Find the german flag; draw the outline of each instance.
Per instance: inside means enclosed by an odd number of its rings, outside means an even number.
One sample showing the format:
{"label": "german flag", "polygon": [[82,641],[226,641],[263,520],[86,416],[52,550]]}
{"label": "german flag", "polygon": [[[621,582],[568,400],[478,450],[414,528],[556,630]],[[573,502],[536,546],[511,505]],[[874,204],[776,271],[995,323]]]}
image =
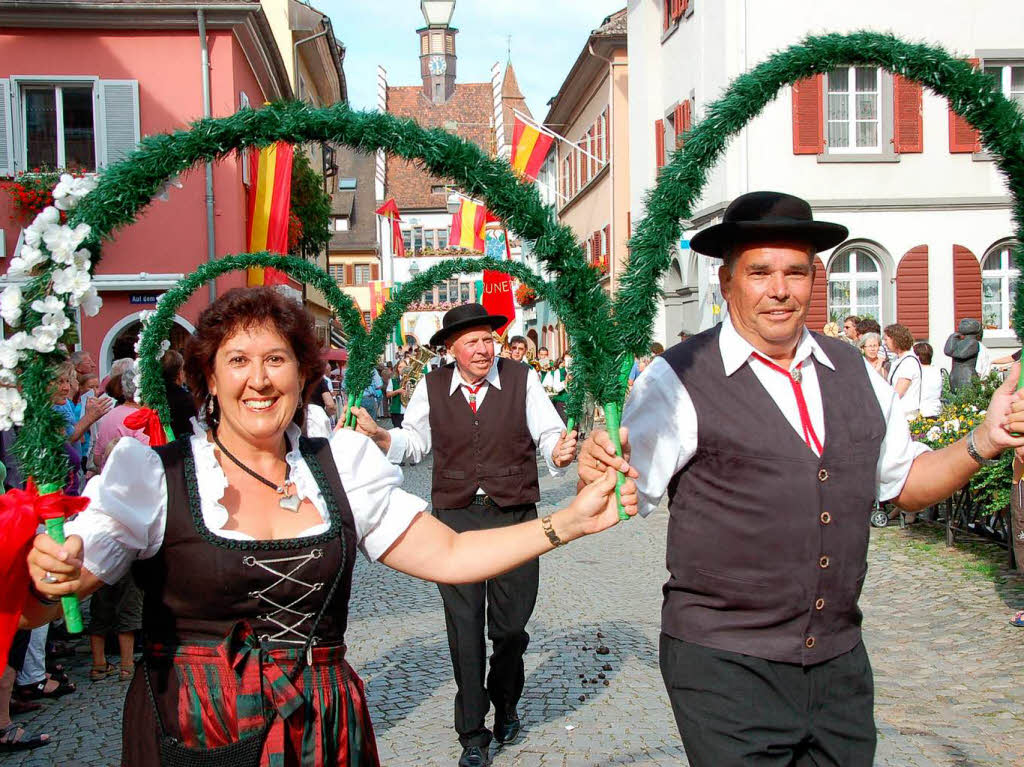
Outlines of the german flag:
{"label": "german flag", "polygon": [[[251,150],[251,164],[254,183],[250,191],[248,216],[249,224],[247,248],[250,253],[266,250],[284,255],[288,253],[288,232],[293,146],[284,142],[278,142],[261,150]],[[288,284],[288,275],[273,268],[249,267],[247,277],[247,284],[251,286],[262,285]]]}
{"label": "german flag", "polygon": [[553,137],[524,122],[519,117],[515,117],[513,129],[511,163],[514,170],[531,180],[536,180],[537,175],[553,143]]}
{"label": "german flag", "polygon": [[449,238],[449,246],[462,248],[477,252],[485,252],[485,228],[488,218],[487,210],[483,205],[464,198],[461,201],[459,210],[453,215]]}

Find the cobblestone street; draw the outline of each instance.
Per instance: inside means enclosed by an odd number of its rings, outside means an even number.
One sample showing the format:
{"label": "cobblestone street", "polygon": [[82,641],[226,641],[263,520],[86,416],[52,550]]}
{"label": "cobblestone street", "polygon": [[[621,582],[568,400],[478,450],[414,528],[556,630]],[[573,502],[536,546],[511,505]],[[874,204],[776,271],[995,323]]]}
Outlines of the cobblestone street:
{"label": "cobblestone street", "polygon": [[[1024,607],[1024,578],[1005,572],[1004,551],[991,547],[946,548],[936,532],[917,526],[872,531],[870,567],[863,599],[867,644],[874,664],[879,742],[877,764],[897,767],[1014,765],[1024,763],[1024,675],[1020,662],[1024,632],[1006,623],[1012,610]],[[532,620],[525,695],[520,707],[525,733],[516,744],[494,751],[494,765],[677,765],[686,763],[657,666],[657,642],[667,516],[663,509],[645,520],[623,524],[607,534],[576,542],[543,558],[540,597]],[[453,683],[440,600],[436,587],[360,560],[357,566],[348,639],[351,662],[366,682],[383,765],[454,765],[460,752],[452,725]],[[18,719],[32,730],[53,733],[58,745],[0,758],[10,765],[116,765],[124,685],[114,682],[88,683],[84,644],[74,661],[79,693],[47,704],[42,711]],[[557,508],[573,495],[575,476],[555,480],[541,477],[544,508]],[[430,480],[429,463],[406,470],[408,489],[426,496]]]}

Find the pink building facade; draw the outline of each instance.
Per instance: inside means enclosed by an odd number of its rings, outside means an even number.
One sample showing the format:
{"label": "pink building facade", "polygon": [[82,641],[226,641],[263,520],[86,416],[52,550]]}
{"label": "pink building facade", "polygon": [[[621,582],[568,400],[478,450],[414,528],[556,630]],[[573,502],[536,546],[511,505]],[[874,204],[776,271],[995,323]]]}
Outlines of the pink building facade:
{"label": "pink building facade", "polygon": [[[291,96],[288,76],[259,2],[202,2],[183,7],[160,2],[127,2],[116,8],[84,2],[41,2],[30,9],[24,4],[0,3],[0,180],[41,165],[69,167],[73,164],[98,173],[130,151],[141,136],[180,129],[204,114],[204,79],[200,21],[205,25],[211,116],[222,118],[241,108]],[[170,186],[167,200],[155,199],[130,226],[115,233],[112,241],[105,242],[94,280],[105,303],[97,317],[79,317],[81,347],[93,354],[103,374],[115,358],[132,355],[141,310],[152,309],[156,297],[209,258],[205,169],[201,164],[177,180],[183,187]],[[248,173],[241,160],[233,156],[213,165],[214,256],[246,251]],[[3,230],[1,274],[14,254],[24,225],[6,194],[0,194],[0,226]],[[179,348],[210,296],[203,288],[180,309],[171,343]],[[241,271],[218,279],[217,294],[246,283]]]}

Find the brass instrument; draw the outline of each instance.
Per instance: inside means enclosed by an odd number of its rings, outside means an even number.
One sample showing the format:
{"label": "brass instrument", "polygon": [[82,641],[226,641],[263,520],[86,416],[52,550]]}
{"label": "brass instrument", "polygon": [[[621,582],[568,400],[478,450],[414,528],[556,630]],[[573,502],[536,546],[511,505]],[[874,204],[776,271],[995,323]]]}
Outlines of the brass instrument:
{"label": "brass instrument", "polygon": [[419,346],[416,350],[411,361],[402,373],[400,383],[401,392],[400,396],[403,406],[408,406],[410,400],[414,390],[424,372],[424,368],[436,354],[427,347]]}

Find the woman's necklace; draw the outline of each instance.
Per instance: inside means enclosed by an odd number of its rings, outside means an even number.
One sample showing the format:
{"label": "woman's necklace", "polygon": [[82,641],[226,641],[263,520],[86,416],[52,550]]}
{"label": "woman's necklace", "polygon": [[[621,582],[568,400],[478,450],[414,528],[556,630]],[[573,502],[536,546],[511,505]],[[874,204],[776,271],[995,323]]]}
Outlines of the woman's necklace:
{"label": "woman's necklace", "polygon": [[279,485],[265,478],[245,465],[229,451],[223,445],[217,437],[216,431],[212,431],[214,441],[221,451],[225,455],[240,468],[248,474],[274,490],[280,495],[279,504],[282,508],[294,513],[298,512],[301,501],[298,495],[289,493],[287,489],[295,484],[290,481],[290,464],[286,461],[285,478],[283,484]]}

